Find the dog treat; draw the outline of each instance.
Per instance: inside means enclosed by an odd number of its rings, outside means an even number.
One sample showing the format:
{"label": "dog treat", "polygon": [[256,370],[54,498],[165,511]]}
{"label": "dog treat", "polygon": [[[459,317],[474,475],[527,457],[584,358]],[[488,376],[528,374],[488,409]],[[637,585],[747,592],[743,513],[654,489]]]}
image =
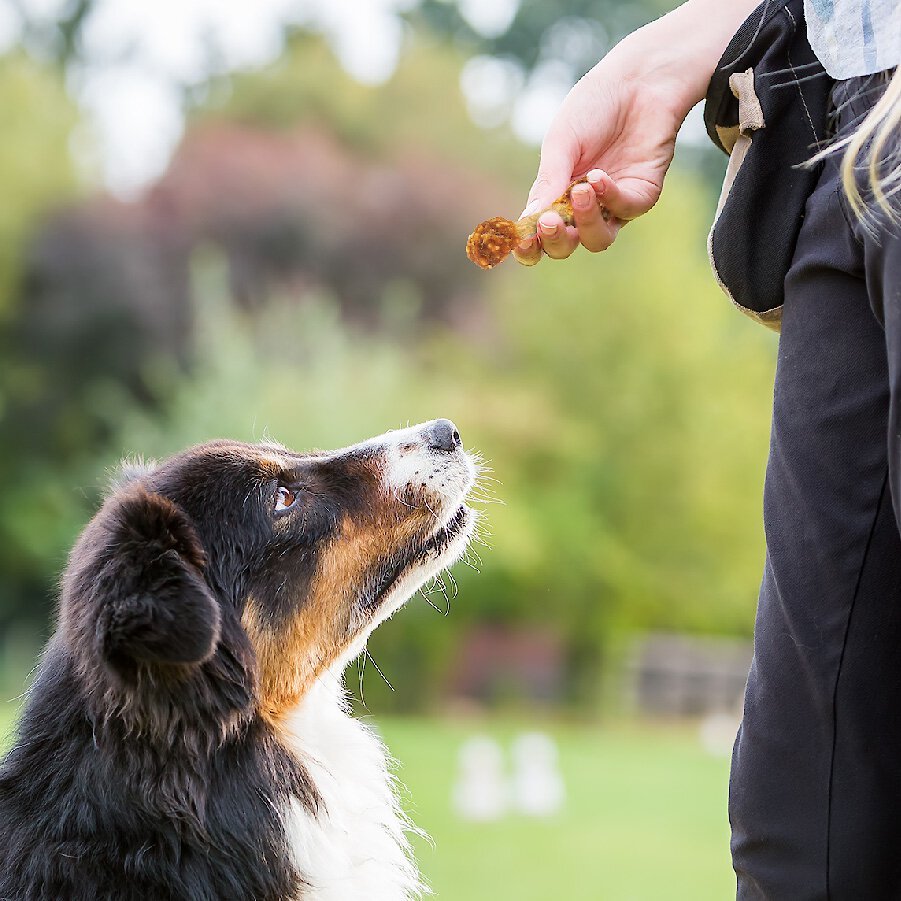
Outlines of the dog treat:
{"label": "dog treat", "polygon": [[[494,217],[480,223],[468,238],[466,252],[469,259],[483,269],[491,269],[505,259],[519,242],[537,235],[537,224],[539,217],[549,210],[557,212],[566,225],[574,225],[574,219],[570,196],[573,186],[587,182],[587,178],[583,177],[574,181],[561,196],[548,207],[514,222],[503,217]],[[602,215],[606,222],[609,218],[609,211],[601,206]]]}

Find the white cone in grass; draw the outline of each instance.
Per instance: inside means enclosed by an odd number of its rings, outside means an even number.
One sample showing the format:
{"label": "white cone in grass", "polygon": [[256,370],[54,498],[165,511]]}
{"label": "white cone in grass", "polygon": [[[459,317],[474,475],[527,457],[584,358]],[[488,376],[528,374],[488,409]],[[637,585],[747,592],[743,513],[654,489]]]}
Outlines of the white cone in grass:
{"label": "white cone in grass", "polygon": [[515,809],[522,814],[535,817],[550,817],[561,811],[565,798],[565,787],[558,765],[558,751],[554,740],[546,733],[533,732],[520,734],[513,742],[512,753],[514,768],[511,793]]}
{"label": "white cone in grass", "polygon": [[473,736],[460,747],[457,779],[453,789],[453,806],[458,815],[465,820],[486,822],[498,819],[506,813],[508,805],[507,783],[503,770],[503,755],[500,745],[493,739],[486,736]]}

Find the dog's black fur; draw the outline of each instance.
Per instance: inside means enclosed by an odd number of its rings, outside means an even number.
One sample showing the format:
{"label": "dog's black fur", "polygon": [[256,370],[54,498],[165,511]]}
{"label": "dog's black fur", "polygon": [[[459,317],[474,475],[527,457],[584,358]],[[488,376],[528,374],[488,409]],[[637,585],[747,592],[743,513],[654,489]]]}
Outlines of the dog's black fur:
{"label": "dog's black fur", "polygon": [[[257,705],[258,656],[240,617],[250,596],[275,631],[304,600],[322,547],[346,514],[365,515],[378,474],[367,468],[365,453],[322,462],[315,456],[288,455],[288,471],[276,471],[257,446],[220,442],[189,451],[118,486],[75,546],[63,581],[58,629],[46,649],[12,748],[0,767],[0,898],[15,901],[139,901],[295,898],[303,894],[303,876],[292,863],[279,811],[290,796],[315,814],[319,799],[301,761],[287,750]],[[273,495],[282,484],[304,494],[304,516],[281,516],[273,510]],[[366,571],[365,584],[378,582],[389,559]]]}

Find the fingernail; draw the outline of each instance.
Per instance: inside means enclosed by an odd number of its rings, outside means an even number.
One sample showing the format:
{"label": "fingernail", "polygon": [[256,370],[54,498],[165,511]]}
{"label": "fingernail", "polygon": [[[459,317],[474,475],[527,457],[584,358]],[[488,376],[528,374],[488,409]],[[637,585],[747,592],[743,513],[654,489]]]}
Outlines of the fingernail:
{"label": "fingernail", "polygon": [[521,252],[527,253],[533,248],[535,240],[534,238],[526,238],[519,243],[518,247]]}
{"label": "fingernail", "polygon": [[580,185],[573,189],[571,193],[571,200],[574,207],[583,210],[588,209],[591,205],[593,191],[590,186],[584,186]]}
{"label": "fingernail", "polygon": [[557,223],[549,222],[539,218],[538,224],[544,234],[548,236],[554,236],[558,229]]}
{"label": "fingernail", "polygon": [[519,217],[521,219],[531,215],[538,210],[539,205],[539,201],[535,199],[528,203],[528,204],[522,212]]}
{"label": "fingernail", "polygon": [[598,193],[602,193],[605,187],[604,180],[607,177],[605,171],[598,169],[592,169],[587,175],[587,180],[595,189]]}

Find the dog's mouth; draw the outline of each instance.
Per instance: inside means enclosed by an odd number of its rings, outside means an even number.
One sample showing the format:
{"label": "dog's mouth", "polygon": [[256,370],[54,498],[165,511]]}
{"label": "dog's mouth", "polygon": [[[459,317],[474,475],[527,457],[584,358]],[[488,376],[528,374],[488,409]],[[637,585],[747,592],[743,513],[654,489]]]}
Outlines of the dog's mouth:
{"label": "dog's mouth", "polygon": [[429,559],[437,560],[446,551],[456,536],[462,533],[468,523],[470,514],[469,508],[462,503],[453,516],[430,537],[426,541],[419,550],[418,555],[419,562],[425,562]]}
{"label": "dog's mouth", "polygon": [[364,616],[372,614],[381,607],[384,601],[396,586],[408,576],[420,569],[436,572],[453,562],[449,560],[448,564],[442,564],[442,559],[471,523],[472,512],[465,504],[461,504],[452,517],[423,541],[415,543],[399,556],[380,566],[373,573],[360,597],[360,609]]}

